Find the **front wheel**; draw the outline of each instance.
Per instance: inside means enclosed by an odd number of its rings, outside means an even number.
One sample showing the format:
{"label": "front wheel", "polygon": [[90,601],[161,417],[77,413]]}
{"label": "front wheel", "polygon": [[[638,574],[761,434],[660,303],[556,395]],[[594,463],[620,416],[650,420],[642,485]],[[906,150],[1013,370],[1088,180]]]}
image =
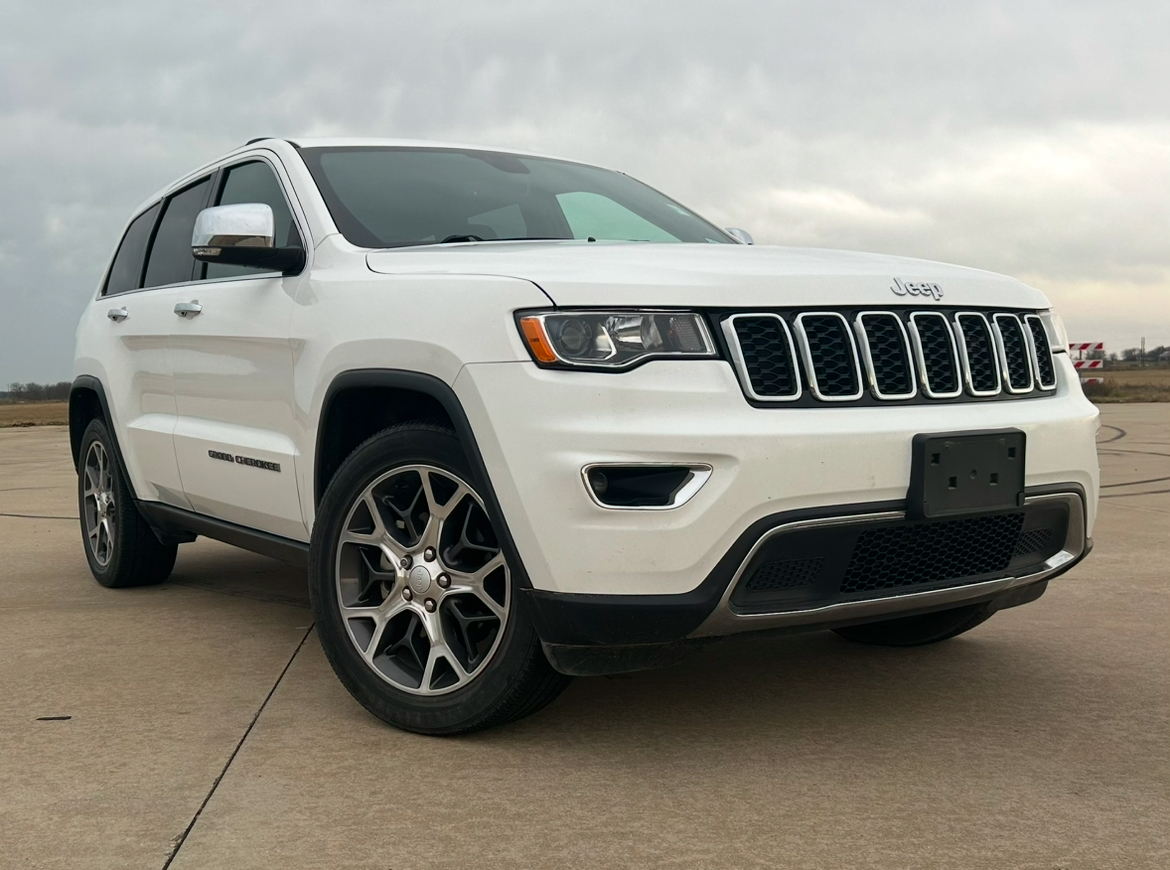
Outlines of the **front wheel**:
{"label": "front wheel", "polygon": [[370,438],[348,458],[333,480],[322,502],[313,533],[310,560],[310,594],[321,643],[336,674],[357,701],[376,716],[403,729],[430,734],[457,734],[490,727],[530,714],[555,699],[568,681],[549,666],[516,588],[512,567],[498,540],[458,439],[448,428],[432,424],[414,423],[393,427]]}
{"label": "front wheel", "polygon": [[964,606],[937,612],[833,629],[840,636],[851,641],[874,645],[907,647],[931,644],[947,640],[972,629],[989,619],[994,612],[988,603]]}

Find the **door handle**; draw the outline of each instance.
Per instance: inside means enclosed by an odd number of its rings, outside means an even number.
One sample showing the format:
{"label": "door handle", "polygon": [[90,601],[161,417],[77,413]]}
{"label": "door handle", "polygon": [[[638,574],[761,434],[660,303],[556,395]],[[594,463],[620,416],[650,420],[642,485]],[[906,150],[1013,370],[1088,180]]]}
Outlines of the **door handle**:
{"label": "door handle", "polygon": [[202,311],[202,307],[196,299],[190,302],[181,302],[176,304],[174,308],[174,313],[184,318],[197,315]]}
{"label": "door handle", "polygon": [[121,308],[116,308],[108,310],[107,317],[112,321],[119,323],[128,318],[128,310],[123,307]]}

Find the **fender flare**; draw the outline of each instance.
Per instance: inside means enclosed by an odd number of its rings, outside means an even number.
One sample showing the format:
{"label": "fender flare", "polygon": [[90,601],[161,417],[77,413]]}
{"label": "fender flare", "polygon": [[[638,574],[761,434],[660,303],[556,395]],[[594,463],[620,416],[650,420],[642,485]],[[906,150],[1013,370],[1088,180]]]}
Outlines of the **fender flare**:
{"label": "fender flare", "polygon": [[134,484],[127,472],[127,467],[119,444],[115,421],[112,415],[103,385],[97,377],[90,375],[80,375],[75,378],[70,388],[69,405],[69,423],[70,447],[75,470],[79,468],[81,440],[85,427],[76,425],[74,409],[76,399],[80,391],[87,390],[95,392],[111,440],[115,461],[132,497],[137,500]]}
{"label": "fender flare", "polygon": [[460,400],[450,385],[436,376],[413,371],[393,369],[359,369],[342,372],[333,378],[325,392],[318,421],[313,470],[314,505],[318,507],[325,492],[320,472],[325,427],[335,396],[344,390],[359,387],[384,387],[411,391],[426,395],[436,400],[446,412],[463,447],[489,512],[494,531],[510,562],[518,587],[531,590],[531,584],[497,496],[472,427]]}

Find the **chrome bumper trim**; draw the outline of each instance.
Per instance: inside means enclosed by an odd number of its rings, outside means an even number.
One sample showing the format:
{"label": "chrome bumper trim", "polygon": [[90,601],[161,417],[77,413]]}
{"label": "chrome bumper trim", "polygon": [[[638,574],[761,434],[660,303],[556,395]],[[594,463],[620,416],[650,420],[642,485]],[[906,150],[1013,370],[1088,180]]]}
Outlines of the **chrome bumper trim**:
{"label": "chrome bumper trim", "polygon": [[951,604],[960,605],[964,602],[1036,582],[1061,572],[1083,555],[1086,547],[1085,509],[1080,495],[1072,492],[1032,496],[1025,499],[1025,505],[1057,500],[1065,501],[1069,508],[1069,524],[1064,546],[1038,569],[1025,574],[965,585],[889,596],[861,601],[838,602],[818,607],[771,613],[738,613],[730,603],[731,595],[751,560],[760,547],[774,536],[806,528],[884,521],[905,518],[903,511],[860,514],[821,520],[805,520],[782,525],[770,530],[759,539],[743,560],[724,592],[718,605],[690,637],[712,637],[771,628],[802,626],[856,619],[876,618],[919,608]]}

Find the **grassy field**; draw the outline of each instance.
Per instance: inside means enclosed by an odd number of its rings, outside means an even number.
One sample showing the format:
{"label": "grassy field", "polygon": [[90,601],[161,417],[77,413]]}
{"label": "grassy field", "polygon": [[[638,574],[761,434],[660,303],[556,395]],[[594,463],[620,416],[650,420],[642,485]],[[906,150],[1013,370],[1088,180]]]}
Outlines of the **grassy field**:
{"label": "grassy field", "polygon": [[1085,394],[1096,403],[1170,402],[1170,368],[1144,368],[1136,369],[1103,370],[1099,373],[1090,373],[1094,376],[1104,377],[1105,383],[1098,385],[1085,385]]}
{"label": "grassy field", "polygon": [[0,403],[0,428],[4,428],[41,425],[64,424],[68,422],[68,402],[31,402],[29,403]]}

